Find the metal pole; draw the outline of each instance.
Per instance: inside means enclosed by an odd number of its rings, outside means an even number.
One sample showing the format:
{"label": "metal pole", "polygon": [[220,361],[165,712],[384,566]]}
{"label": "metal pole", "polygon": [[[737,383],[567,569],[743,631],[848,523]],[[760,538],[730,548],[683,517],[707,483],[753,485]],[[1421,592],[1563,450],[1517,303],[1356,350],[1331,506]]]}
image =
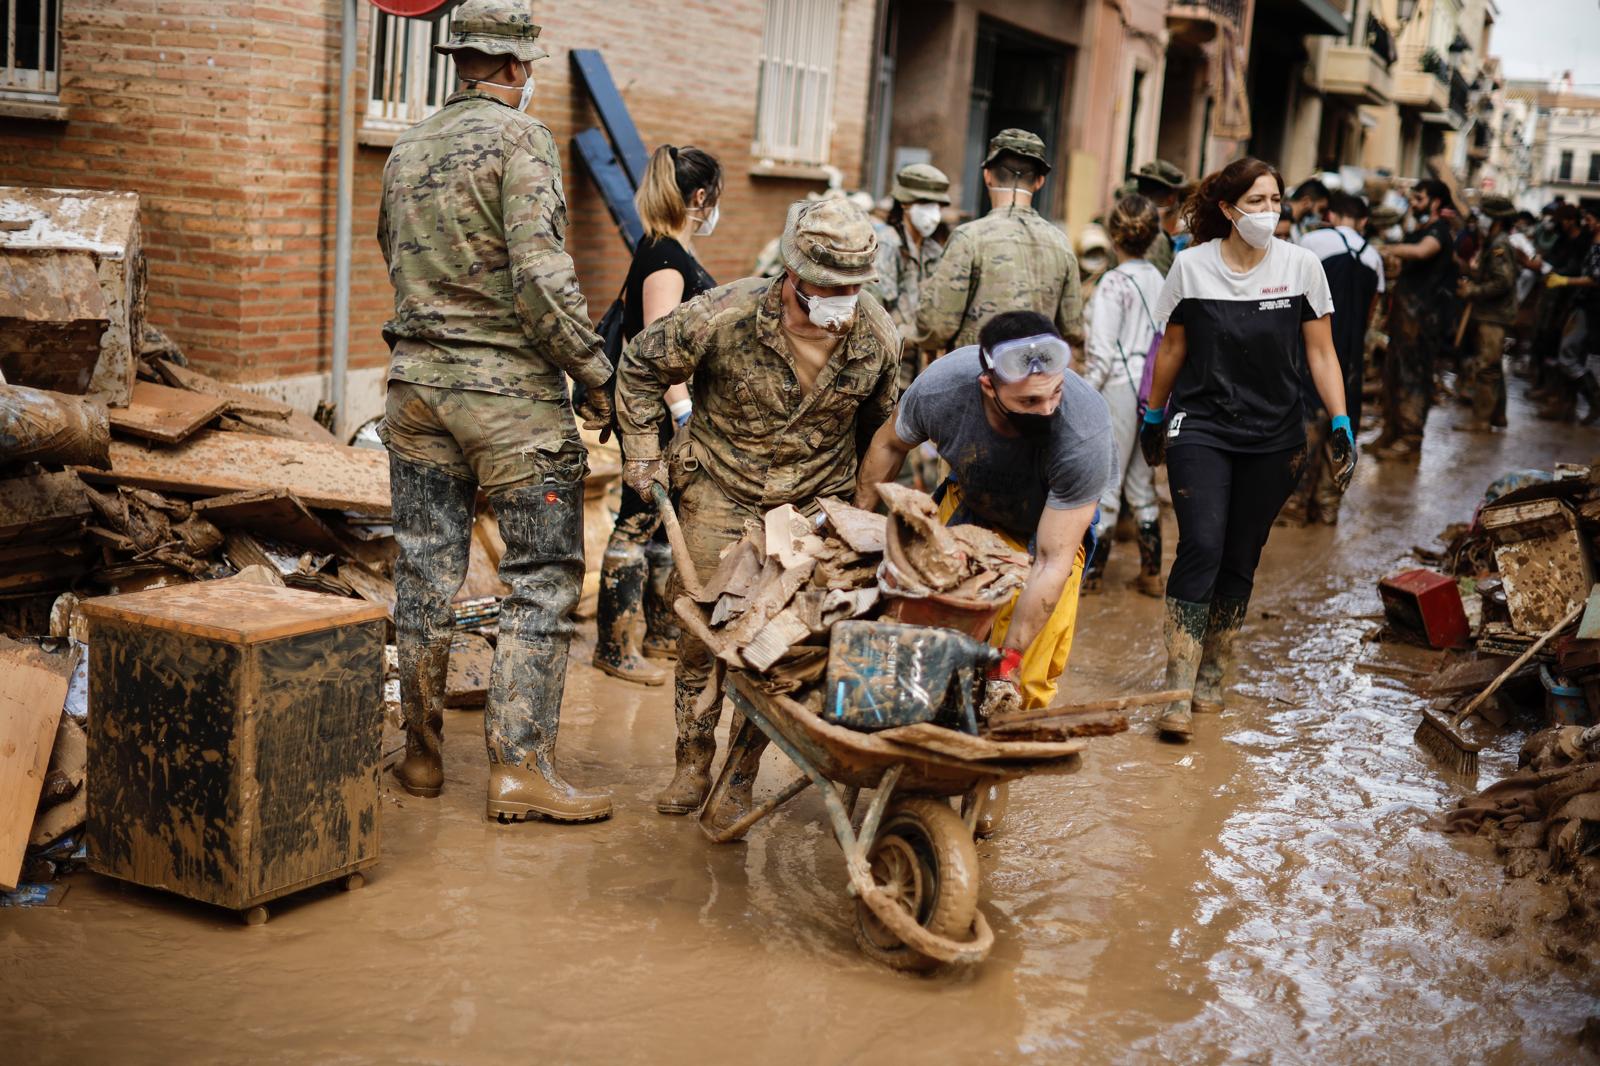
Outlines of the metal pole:
{"label": "metal pole", "polygon": [[343,0],[339,92],[338,102],[339,128],[334,277],[334,316],[329,397],[334,407],[336,435],[349,417],[346,408],[349,334],[352,243],[354,132],[354,116],[351,104],[351,94],[356,62],[357,0]]}

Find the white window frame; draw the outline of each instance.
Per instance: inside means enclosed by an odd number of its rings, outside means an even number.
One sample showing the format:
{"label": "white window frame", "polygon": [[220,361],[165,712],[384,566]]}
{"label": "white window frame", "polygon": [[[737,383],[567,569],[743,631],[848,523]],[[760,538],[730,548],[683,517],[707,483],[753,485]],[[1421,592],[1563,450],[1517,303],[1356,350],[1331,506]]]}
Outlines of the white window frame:
{"label": "white window frame", "polygon": [[842,0],[767,0],[765,25],[759,59],[756,124],[752,152],[759,160],[779,165],[827,166],[833,127],[833,104]]}
{"label": "white window frame", "polygon": [[[61,17],[62,0],[0,0],[0,18],[6,21],[6,48],[0,56],[0,99],[51,104],[59,102],[60,74],[62,54]],[[16,29],[18,11],[25,6],[36,9],[40,12],[38,41],[39,65],[34,67],[16,67],[17,38]],[[54,15],[54,49],[47,55],[46,43],[49,38],[46,17],[52,10]]]}
{"label": "white window frame", "polygon": [[362,126],[364,131],[398,134],[439,109],[457,85],[453,58],[434,54],[432,45],[443,42],[449,33],[450,15],[431,21],[396,16],[374,9],[369,28],[368,65]]}

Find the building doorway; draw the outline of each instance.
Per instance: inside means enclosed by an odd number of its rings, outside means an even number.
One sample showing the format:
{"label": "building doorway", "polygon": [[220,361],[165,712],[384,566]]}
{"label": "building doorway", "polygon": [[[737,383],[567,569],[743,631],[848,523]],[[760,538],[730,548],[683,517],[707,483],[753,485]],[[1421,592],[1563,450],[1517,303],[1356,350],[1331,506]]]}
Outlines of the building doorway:
{"label": "building doorway", "polygon": [[[1065,94],[1070,50],[1062,44],[984,17],[979,20],[968,120],[961,207],[974,217],[987,212],[990,205],[981,172],[989,141],[1001,130],[1015,127],[1035,132],[1045,141],[1048,153],[1057,153],[1060,105]],[[1035,207],[1047,217],[1052,216],[1053,190],[1049,179],[1034,200]]]}

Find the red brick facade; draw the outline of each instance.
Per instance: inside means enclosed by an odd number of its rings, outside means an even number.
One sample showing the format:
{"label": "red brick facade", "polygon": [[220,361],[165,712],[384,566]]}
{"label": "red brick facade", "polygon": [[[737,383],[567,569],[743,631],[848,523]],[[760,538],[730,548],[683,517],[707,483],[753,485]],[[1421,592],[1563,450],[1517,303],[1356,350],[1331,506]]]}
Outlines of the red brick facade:
{"label": "red brick facade", "polygon": [[[193,360],[229,378],[257,381],[327,370],[331,348],[340,0],[63,0],[62,123],[7,117],[0,104],[0,184],[129,189],[140,193],[149,272],[149,319],[169,332]],[[598,121],[573,84],[566,52],[574,48],[600,48],[647,144],[699,144],[721,157],[727,177],[721,228],[699,248],[710,271],[721,281],[748,274],[758,251],[781,227],[785,206],[822,183],[751,176],[758,68],[766,1],[536,0],[534,8],[553,56],[539,65],[535,112],[565,148],[574,132]],[[374,235],[384,148],[357,148],[351,367],[380,367],[387,356],[379,330],[391,308],[391,294]],[[875,12],[874,0],[842,0],[830,159],[852,187],[860,178]],[[625,250],[597,193],[568,156],[564,158],[572,223],[568,240],[596,318],[620,285]],[[361,3],[359,107],[365,108],[367,29],[373,8]]]}

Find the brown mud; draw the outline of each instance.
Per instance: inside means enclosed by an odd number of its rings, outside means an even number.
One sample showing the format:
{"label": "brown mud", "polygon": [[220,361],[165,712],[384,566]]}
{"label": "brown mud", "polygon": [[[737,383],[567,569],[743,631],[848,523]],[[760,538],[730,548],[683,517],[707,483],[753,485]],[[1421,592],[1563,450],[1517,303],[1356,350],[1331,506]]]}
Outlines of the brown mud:
{"label": "brown mud", "polygon": [[[980,845],[982,907],[997,935],[995,953],[980,968],[922,979],[893,973],[861,956],[853,941],[843,863],[810,790],[734,846],[707,845],[693,819],[657,816],[652,799],[672,773],[671,690],[629,687],[588,667],[590,629],[572,656],[560,749],[563,766],[579,784],[615,788],[617,817],[598,826],[499,826],[482,820],[485,767],[478,714],[447,712],[444,797],[424,801],[384,787],[381,860],[359,892],[320,889],[274,907],[270,924],[246,929],[226,913],[79,873],[61,907],[0,911],[0,983],[9,1005],[0,1028],[31,1062],[865,1062],[1259,1062],[1538,1063],[1586,1061],[1575,1036],[1600,1005],[1597,973],[1556,940],[1562,894],[1530,881],[1510,881],[1486,846],[1428,830],[1423,821],[1468,791],[1436,774],[1410,740],[1422,701],[1402,679],[1357,669],[1356,660],[1407,654],[1360,643],[1379,607],[1374,584],[1450,523],[1470,516],[1482,488],[1505,470],[1600,456],[1600,433],[1539,422],[1518,402],[1510,436],[1452,434],[1453,408],[1435,414],[1420,466],[1363,461],[1337,529],[1274,530],[1239,649],[1239,668],[1226,713],[1197,716],[1195,742],[1179,747],[1153,737],[1154,707],[1131,712],[1129,732],[1092,741],[1081,774],[1015,783],[1006,828]],[[1085,600],[1065,698],[1079,700],[1161,685],[1161,604],[1125,587],[1138,568],[1131,543],[1115,550],[1102,596]],[[1520,738],[1510,734],[1484,752],[1481,784],[1510,770]],[[792,771],[769,750],[760,787],[773,789]]]}

